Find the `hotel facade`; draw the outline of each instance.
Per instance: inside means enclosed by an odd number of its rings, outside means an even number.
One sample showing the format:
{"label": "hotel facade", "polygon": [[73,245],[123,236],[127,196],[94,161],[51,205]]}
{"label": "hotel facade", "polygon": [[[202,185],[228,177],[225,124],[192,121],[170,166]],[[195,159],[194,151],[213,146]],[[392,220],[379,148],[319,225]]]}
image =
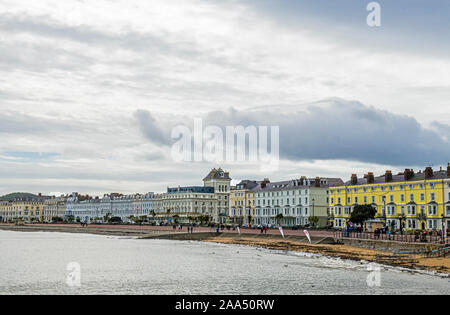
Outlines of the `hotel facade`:
{"label": "hotel facade", "polygon": [[204,186],[193,186],[172,188],[168,188],[166,193],[155,195],[153,202],[153,215],[157,220],[174,222],[174,216],[179,223],[189,223],[194,220],[204,219],[208,222],[221,223],[227,223],[230,203],[229,204],[230,197],[231,179],[228,172],[223,171],[221,168],[217,169],[213,168],[203,180]]}
{"label": "hotel facade", "polygon": [[255,203],[254,190],[259,184],[259,182],[250,180],[243,180],[238,184],[234,187],[231,188],[230,197],[230,211],[229,216],[230,218],[230,222],[234,224],[245,225],[253,224],[255,216]]}
{"label": "hotel facade", "polygon": [[[417,173],[409,169],[394,176],[390,170],[381,176],[375,177],[373,173],[368,173],[362,178],[358,178],[356,174],[352,175],[351,179],[343,185],[330,188],[330,218],[335,228],[346,228],[355,205],[370,205],[377,210],[376,219],[384,225],[394,230],[428,230],[440,230],[450,227],[450,194],[450,163],[446,170],[435,171],[430,167]],[[370,222],[367,228],[371,230]]]}
{"label": "hotel facade", "polygon": [[267,179],[259,183],[257,187],[253,190],[255,198],[255,209],[254,220],[256,225],[280,225],[289,227],[296,226],[302,226],[310,224],[310,217],[317,217],[319,221],[317,223],[318,226],[326,226],[328,218],[329,195],[329,187],[343,184],[342,180],[338,178],[311,178],[301,177],[303,178],[288,181],[276,182],[272,183]]}
{"label": "hotel facade", "polygon": [[51,197],[39,195],[32,197],[18,197],[11,200],[4,201],[0,202],[0,220],[3,222],[12,222],[16,220],[20,220],[26,222],[43,222],[43,210],[45,201]]}

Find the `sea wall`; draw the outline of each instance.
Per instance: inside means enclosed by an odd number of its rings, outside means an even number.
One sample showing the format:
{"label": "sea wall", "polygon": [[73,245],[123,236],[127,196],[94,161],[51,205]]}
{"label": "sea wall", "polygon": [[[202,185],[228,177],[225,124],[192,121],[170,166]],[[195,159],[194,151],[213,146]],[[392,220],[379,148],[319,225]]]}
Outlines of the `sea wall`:
{"label": "sea wall", "polygon": [[345,245],[376,250],[384,251],[397,252],[405,251],[412,252],[422,252],[431,250],[443,247],[444,246],[440,244],[416,243],[408,243],[398,242],[383,240],[367,240],[348,238],[344,238],[339,240]]}

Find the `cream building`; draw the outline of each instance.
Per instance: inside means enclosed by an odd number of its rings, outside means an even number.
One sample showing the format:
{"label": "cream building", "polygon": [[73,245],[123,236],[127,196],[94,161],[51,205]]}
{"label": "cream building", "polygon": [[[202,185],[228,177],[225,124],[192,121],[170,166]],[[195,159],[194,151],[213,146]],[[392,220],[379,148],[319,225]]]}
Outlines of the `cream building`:
{"label": "cream building", "polygon": [[63,219],[66,211],[66,197],[63,195],[59,197],[52,196],[50,199],[45,200],[43,208],[43,221],[46,222],[51,222],[53,218],[58,217],[62,219]]}
{"label": "cream building", "polygon": [[213,214],[213,221],[217,223],[226,223],[228,218],[230,207],[230,199],[231,183],[231,179],[228,172],[226,172],[220,168],[216,170],[214,167],[209,173],[203,180],[205,187],[211,187],[214,189],[214,193],[217,198],[217,208],[216,213]]}
{"label": "cream building", "polygon": [[168,188],[167,193],[155,195],[152,201],[153,205],[153,210],[155,215],[154,219],[160,222],[168,222],[172,223],[176,221],[180,223],[189,223],[193,220],[199,220],[201,216],[206,221],[213,221],[214,217],[217,213],[218,203],[218,199],[214,192],[214,187],[191,186],[187,187]]}
{"label": "cream building", "polygon": [[244,225],[253,224],[255,212],[255,199],[253,190],[257,187],[259,183],[255,181],[248,180],[244,180],[231,189],[230,196],[230,214],[229,214],[231,221],[235,224]]}

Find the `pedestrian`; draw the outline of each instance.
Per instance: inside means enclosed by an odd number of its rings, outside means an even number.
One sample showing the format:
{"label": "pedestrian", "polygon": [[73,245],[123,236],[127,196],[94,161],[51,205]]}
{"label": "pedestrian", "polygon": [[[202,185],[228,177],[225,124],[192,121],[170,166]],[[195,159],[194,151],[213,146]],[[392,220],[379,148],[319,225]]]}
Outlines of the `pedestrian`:
{"label": "pedestrian", "polygon": [[264,230],[265,234],[267,234],[268,227],[266,226],[265,225]]}

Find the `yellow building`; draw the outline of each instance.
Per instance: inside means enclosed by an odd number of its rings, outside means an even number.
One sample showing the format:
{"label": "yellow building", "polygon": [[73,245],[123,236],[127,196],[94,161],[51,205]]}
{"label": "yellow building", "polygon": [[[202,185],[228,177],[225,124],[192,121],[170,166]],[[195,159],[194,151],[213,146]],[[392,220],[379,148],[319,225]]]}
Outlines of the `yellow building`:
{"label": "yellow building", "polygon": [[5,222],[13,222],[19,220],[26,222],[41,222],[43,219],[43,212],[44,202],[49,197],[44,197],[39,194],[38,196],[31,196],[28,194],[25,196],[21,196],[21,194],[14,194],[14,198],[0,202],[0,221]]}
{"label": "yellow building", "polygon": [[435,172],[428,166],[425,171],[416,173],[412,170],[408,169],[394,176],[391,171],[386,171],[385,175],[374,177],[373,173],[369,173],[362,178],[358,178],[356,174],[352,175],[351,180],[344,185],[330,188],[330,214],[334,228],[345,228],[355,205],[371,205],[378,210],[375,221],[381,221],[386,226],[394,230],[399,230],[401,226],[404,230],[441,230],[446,219],[444,214],[445,202],[444,191],[445,187],[444,183],[450,176],[450,164],[448,169]]}
{"label": "yellow building", "polygon": [[7,223],[8,221],[8,217],[11,210],[11,206],[8,201],[0,201],[0,222],[3,223]]}
{"label": "yellow building", "polygon": [[244,225],[253,224],[253,218],[255,214],[255,198],[254,193],[252,190],[258,186],[258,182],[247,180],[242,181],[231,190],[230,197],[230,218],[231,222],[235,224]]}

